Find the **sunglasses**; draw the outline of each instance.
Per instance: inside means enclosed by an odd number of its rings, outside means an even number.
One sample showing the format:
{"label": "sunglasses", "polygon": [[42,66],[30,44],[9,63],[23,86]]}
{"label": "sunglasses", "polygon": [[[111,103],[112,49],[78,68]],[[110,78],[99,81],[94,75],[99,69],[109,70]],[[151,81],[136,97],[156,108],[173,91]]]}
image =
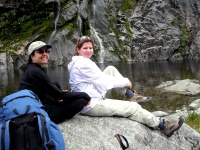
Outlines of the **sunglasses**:
{"label": "sunglasses", "polygon": [[91,40],[89,36],[82,36],[79,40],[83,41],[84,40]]}
{"label": "sunglasses", "polygon": [[47,49],[43,50],[41,49],[37,49],[39,50],[35,50],[40,54],[46,53],[49,54],[51,52]]}

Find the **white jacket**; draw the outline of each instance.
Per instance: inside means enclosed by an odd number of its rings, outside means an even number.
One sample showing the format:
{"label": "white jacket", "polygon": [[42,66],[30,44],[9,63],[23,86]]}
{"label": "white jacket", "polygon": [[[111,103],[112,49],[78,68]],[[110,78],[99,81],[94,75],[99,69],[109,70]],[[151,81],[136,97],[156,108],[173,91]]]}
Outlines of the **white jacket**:
{"label": "white jacket", "polygon": [[71,61],[68,65],[68,69],[70,74],[69,81],[70,87],[73,92],[85,92],[92,98],[91,104],[92,108],[95,104],[92,101],[95,100],[101,100],[105,98],[105,93],[106,95],[107,90],[114,88],[124,87],[129,85],[129,81],[130,82],[128,78],[115,77],[108,75],[104,74],[96,64],[91,60],[82,56],[73,56]]}

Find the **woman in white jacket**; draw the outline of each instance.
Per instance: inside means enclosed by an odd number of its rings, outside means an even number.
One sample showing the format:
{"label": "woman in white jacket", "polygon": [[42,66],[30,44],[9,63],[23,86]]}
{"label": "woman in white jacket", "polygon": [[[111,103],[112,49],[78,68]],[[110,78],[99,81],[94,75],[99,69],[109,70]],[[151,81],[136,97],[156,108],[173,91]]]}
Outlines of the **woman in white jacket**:
{"label": "woman in white jacket", "polygon": [[[109,75],[101,71],[97,65],[90,59],[93,54],[93,48],[94,44],[92,40],[87,36],[83,36],[77,41],[75,52],[75,56],[72,57],[72,61],[68,64],[68,68],[70,75],[69,83],[72,91],[77,92],[86,92],[91,98],[90,104],[83,109],[80,113],[85,115],[92,116],[118,116],[125,117],[131,120],[137,121],[155,129],[160,129],[165,135],[169,137],[173,135],[174,131],[178,130],[182,125],[184,121],[182,117],[180,117],[175,121],[171,122],[163,120],[161,120],[148,111],[144,109],[136,102],[109,99],[105,98],[105,93],[106,95],[107,90],[114,88],[131,89],[132,85],[128,78],[125,78],[119,75],[114,75]],[[127,91],[122,90],[122,93],[125,93]],[[108,70],[109,74],[111,72]],[[113,68],[110,69],[113,70]]]}

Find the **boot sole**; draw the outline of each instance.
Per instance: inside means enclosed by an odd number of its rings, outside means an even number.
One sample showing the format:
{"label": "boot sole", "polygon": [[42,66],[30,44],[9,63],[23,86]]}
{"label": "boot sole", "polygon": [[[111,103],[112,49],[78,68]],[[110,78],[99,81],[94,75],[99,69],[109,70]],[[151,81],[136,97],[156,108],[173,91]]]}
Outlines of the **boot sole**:
{"label": "boot sole", "polygon": [[179,123],[178,121],[179,126],[173,130],[172,130],[170,134],[166,135],[167,137],[171,137],[174,133],[176,131],[183,125],[184,121],[183,117],[179,117]]}

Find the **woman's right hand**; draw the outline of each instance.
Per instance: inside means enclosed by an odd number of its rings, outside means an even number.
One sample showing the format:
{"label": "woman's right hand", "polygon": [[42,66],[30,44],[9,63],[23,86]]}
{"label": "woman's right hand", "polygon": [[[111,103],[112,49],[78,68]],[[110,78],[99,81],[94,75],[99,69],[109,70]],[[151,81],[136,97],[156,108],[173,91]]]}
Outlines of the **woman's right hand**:
{"label": "woman's right hand", "polygon": [[91,101],[92,100],[88,101],[87,105],[86,106],[90,105]]}
{"label": "woman's right hand", "polygon": [[132,82],[129,82],[129,86],[128,84],[127,88],[132,89]]}

